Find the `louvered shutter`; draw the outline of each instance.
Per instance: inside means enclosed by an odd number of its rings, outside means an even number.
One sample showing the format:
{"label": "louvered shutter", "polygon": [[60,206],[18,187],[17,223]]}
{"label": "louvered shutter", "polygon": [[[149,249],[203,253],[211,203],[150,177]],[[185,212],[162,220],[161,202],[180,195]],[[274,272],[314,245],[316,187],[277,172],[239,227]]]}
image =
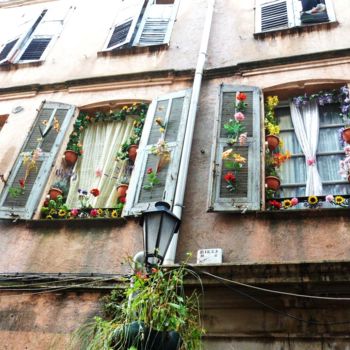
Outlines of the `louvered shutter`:
{"label": "louvered shutter", "polygon": [[[131,215],[138,215],[152,206],[155,202],[163,200],[167,202],[172,206],[174,199],[177,180],[188,114],[191,90],[186,90],[159,98],[157,98],[149,107],[145,124],[134,169],[132,175],[127,195],[127,200],[123,214],[126,216]],[[147,169],[151,168],[155,170],[157,168],[158,156],[151,154],[151,148],[156,145],[161,135],[159,130],[159,126],[155,123],[155,118],[162,118],[166,126],[166,130],[163,138],[167,143],[171,152],[171,157],[170,161],[157,175],[161,182],[151,190],[145,190],[144,186],[147,182]]]}
{"label": "louvered shutter", "polygon": [[19,60],[20,62],[29,61],[36,61],[45,59],[45,53],[49,45],[53,44],[54,40],[56,40],[62,31],[65,20],[67,17],[70,9],[72,9],[71,7],[67,8],[67,6],[56,5],[56,6],[50,8],[35,29],[21,52]]}
{"label": "louvered shutter", "polygon": [[[261,185],[260,170],[260,128],[262,122],[260,118],[260,98],[261,94],[258,88],[246,86],[240,86],[222,85],[220,89],[219,100],[219,114],[216,122],[215,141],[213,146],[212,159],[212,165],[209,184],[210,184],[209,199],[209,211],[241,212],[248,210],[260,210],[260,189]],[[247,135],[247,141],[244,146],[237,143],[233,145],[228,144],[229,139],[226,131],[223,126],[233,117],[234,119],[236,95],[237,92],[243,92],[248,97],[246,98],[247,108],[244,114],[246,119],[242,122],[246,129]],[[231,170],[225,168],[222,158],[222,153],[231,148],[237,153],[246,158],[246,162],[241,170],[236,173],[236,183],[237,187],[236,191],[231,192],[226,188],[227,184],[223,177]]]}
{"label": "louvered shutter", "polygon": [[18,21],[17,25],[9,31],[12,32],[11,39],[3,45],[0,49],[0,64],[10,63],[15,61],[16,55],[19,50],[23,47],[35,29],[39,24],[46,12],[46,10],[42,11],[31,11],[23,15]]}
{"label": "louvered shutter", "polygon": [[122,2],[121,6],[123,6],[119,9],[119,13],[114,26],[112,27],[105,46],[107,50],[111,50],[124,45],[131,41],[142,10],[144,4],[144,0],[130,0]]}
{"label": "louvered shutter", "polygon": [[[50,102],[44,102],[33,125],[17,159],[6,184],[0,196],[0,218],[12,218],[18,216],[23,219],[30,219],[38,205],[38,202],[45,186],[58,150],[71,119],[74,113],[74,107],[66,104]],[[31,152],[39,146],[42,150],[42,154],[37,162],[37,169],[31,171],[25,186],[24,193],[15,198],[11,197],[9,192],[9,188],[14,187],[19,187],[19,180],[24,177],[25,171],[25,167],[23,163],[23,152]],[[44,131],[43,121],[47,121],[48,125],[52,124],[54,117],[60,122],[60,131],[58,132],[52,128],[39,144],[38,141],[41,137],[39,126]]]}
{"label": "louvered shutter", "polygon": [[283,29],[291,27],[295,25],[293,1],[287,0],[257,0],[256,13],[256,32],[264,32],[276,30]]}
{"label": "louvered shutter", "polygon": [[175,0],[173,4],[156,4],[155,0],[149,1],[137,34],[135,38],[134,45],[137,46],[147,46],[158,45],[166,43],[169,43],[172,29],[176,16],[178,5],[179,7],[179,1]]}

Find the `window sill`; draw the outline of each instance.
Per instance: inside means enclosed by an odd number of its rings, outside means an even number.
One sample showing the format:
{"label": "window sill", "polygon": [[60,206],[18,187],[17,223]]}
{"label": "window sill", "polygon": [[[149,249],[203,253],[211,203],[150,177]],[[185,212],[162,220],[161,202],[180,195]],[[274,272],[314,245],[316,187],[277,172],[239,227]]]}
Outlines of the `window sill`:
{"label": "window sill", "polygon": [[121,56],[138,54],[147,53],[155,53],[163,51],[168,49],[169,45],[170,44],[159,44],[161,45],[146,46],[140,47],[136,46],[130,47],[118,48],[113,50],[107,51],[101,51],[97,52],[98,57],[115,56]]}
{"label": "window sill", "polygon": [[331,21],[327,22],[319,23],[306,24],[298,26],[291,27],[289,28],[279,29],[270,31],[254,33],[254,38],[257,39],[262,39],[269,38],[277,36],[283,36],[296,34],[300,34],[303,32],[307,31],[307,32],[319,30],[329,30],[334,27],[336,27],[339,23],[336,21]]}
{"label": "window sill", "polygon": [[17,70],[18,68],[31,67],[35,67],[40,66],[44,63],[43,59],[38,61],[25,62],[21,63],[22,62],[14,63],[6,63],[0,64],[0,71],[4,71]]}

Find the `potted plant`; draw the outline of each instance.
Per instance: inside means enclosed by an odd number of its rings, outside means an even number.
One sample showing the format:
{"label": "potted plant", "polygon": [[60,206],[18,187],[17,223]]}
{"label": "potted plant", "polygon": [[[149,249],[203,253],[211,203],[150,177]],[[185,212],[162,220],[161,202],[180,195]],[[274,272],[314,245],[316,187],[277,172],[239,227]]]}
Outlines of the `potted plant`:
{"label": "potted plant", "polygon": [[57,181],[53,183],[49,191],[49,193],[50,199],[55,200],[56,200],[58,196],[62,196],[62,197],[68,193],[68,186],[66,181]]}
{"label": "potted plant", "polygon": [[265,163],[265,182],[267,189],[274,190],[272,191],[277,191],[280,187],[280,180],[279,175],[277,169],[279,169],[281,165],[289,159],[290,159],[290,154],[288,151],[284,153],[280,152],[278,153],[274,153],[266,152]]}
{"label": "potted plant", "polygon": [[265,117],[264,121],[265,127],[265,132],[266,134],[265,139],[267,143],[268,149],[272,152],[279,146],[280,140],[277,135],[280,133],[280,129],[278,125],[277,120],[275,113],[275,107],[278,105],[279,101],[277,96],[268,96],[265,105]]}
{"label": "potted plant", "polygon": [[129,185],[129,178],[125,176],[123,177],[121,177],[118,183],[117,188],[117,196],[118,198],[123,197],[127,196],[126,195],[127,190]]}
{"label": "potted plant", "polygon": [[107,313],[102,317],[95,317],[92,323],[80,328],[76,333],[81,349],[89,348],[91,350],[111,349],[120,350],[130,349],[165,350],[177,350],[181,349],[196,350],[201,349],[201,337],[204,331],[201,326],[199,308],[199,298],[196,291],[189,295],[184,293],[184,280],[189,271],[183,264],[176,268],[168,269],[157,266],[152,268],[148,273],[143,270],[136,272],[131,278],[131,283],[125,291],[115,290],[107,300]]}
{"label": "potted plant", "polygon": [[64,154],[64,158],[67,165],[70,166],[74,166],[79,156],[82,155],[82,145],[79,143],[68,142],[67,148]]}

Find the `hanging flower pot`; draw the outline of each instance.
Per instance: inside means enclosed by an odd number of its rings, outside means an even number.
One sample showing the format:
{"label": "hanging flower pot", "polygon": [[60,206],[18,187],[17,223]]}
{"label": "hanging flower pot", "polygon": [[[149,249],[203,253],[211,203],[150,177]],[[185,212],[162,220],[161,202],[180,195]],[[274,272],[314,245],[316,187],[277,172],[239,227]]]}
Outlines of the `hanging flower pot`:
{"label": "hanging flower pot", "polygon": [[134,162],[136,158],[137,154],[138,145],[130,145],[128,149],[128,156],[131,161]]}
{"label": "hanging flower pot", "polygon": [[344,141],[350,144],[350,127],[346,128],[345,128],[342,133],[342,137]]}
{"label": "hanging flower pot", "polygon": [[57,188],[54,187],[49,190],[49,195],[51,200],[56,200],[58,196],[63,195],[63,191],[58,188]]}
{"label": "hanging flower pot", "polygon": [[265,183],[268,189],[270,189],[276,191],[280,188],[280,179],[278,177],[272,176],[267,176],[265,179]]}
{"label": "hanging flower pot", "polygon": [[78,158],[78,154],[75,152],[71,150],[66,150],[64,154],[66,164],[70,166],[73,166],[76,162]]}
{"label": "hanging flower pot", "polygon": [[120,184],[117,188],[117,196],[118,198],[123,197],[127,196],[126,195],[127,189],[128,189],[128,185],[126,184]]}
{"label": "hanging flower pot", "polygon": [[268,147],[271,152],[277,148],[279,144],[280,141],[278,137],[274,135],[267,135],[265,139],[268,145]]}

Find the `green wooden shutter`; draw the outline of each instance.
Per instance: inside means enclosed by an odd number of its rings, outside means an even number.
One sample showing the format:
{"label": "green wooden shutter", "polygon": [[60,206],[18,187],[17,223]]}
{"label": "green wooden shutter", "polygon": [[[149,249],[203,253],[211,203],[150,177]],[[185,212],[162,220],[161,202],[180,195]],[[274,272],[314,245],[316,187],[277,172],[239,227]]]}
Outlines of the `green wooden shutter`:
{"label": "green wooden shutter", "polygon": [[[36,209],[52,167],[57,155],[58,150],[62,142],[65,132],[74,113],[74,107],[66,104],[51,102],[43,102],[41,108],[16,161],[6,184],[0,196],[0,218],[10,218],[19,217],[23,219],[30,219],[33,215]],[[25,186],[24,193],[15,198],[11,197],[9,190],[12,187],[19,187],[19,180],[24,177],[25,171],[25,167],[23,164],[23,152],[31,152],[39,145],[42,150],[42,154],[37,162],[37,170],[31,171]],[[43,132],[46,129],[42,122],[47,121],[49,126],[53,124],[54,117],[59,121],[60,127],[59,133],[52,127],[39,144],[39,140],[41,137],[39,126]]]}
{"label": "green wooden shutter", "polygon": [[[146,210],[158,201],[163,200],[173,205],[178,174],[188,114],[191,90],[187,90],[160,97],[153,101],[149,108],[134,168],[130,182],[124,213],[124,216],[131,215],[137,215]],[[146,190],[142,187],[147,183],[147,176],[146,172],[148,168],[156,169],[158,157],[151,153],[152,146],[156,145],[160,137],[159,126],[154,122],[159,116],[166,124],[166,130],[163,137],[167,143],[171,152],[171,157],[170,161],[157,175],[161,182],[151,190]]]}
{"label": "green wooden shutter", "polygon": [[[260,176],[261,170],[260,151],[261,147],[260,136],[261,121],[260,116],[260,90],[255,87],[243,86],[221,85],[219,96],[219,104],[218,117],[216,122],[215,139],[212,155],[212,164],[209,184],[210,188],[209,193],[209,211],[240,212],[248,210],[260,210],[260,204],[261,180]],[[234,117],[235,111],[235,100],[237,92],[244,92],[247,96],[247,109],[245,113],[245,119],[243,123],[246,128],[248,138],[246,143],[243,147],[237,143],[232,146],[228,144],[228,137],[224,125],[229,119]],[[231,148],[235,152],[246,158],[246,163],[237,175],[237,191],[231,192],[226,188],[227,184],[223,177],[229,170],[223,166],[222,153]]]}

